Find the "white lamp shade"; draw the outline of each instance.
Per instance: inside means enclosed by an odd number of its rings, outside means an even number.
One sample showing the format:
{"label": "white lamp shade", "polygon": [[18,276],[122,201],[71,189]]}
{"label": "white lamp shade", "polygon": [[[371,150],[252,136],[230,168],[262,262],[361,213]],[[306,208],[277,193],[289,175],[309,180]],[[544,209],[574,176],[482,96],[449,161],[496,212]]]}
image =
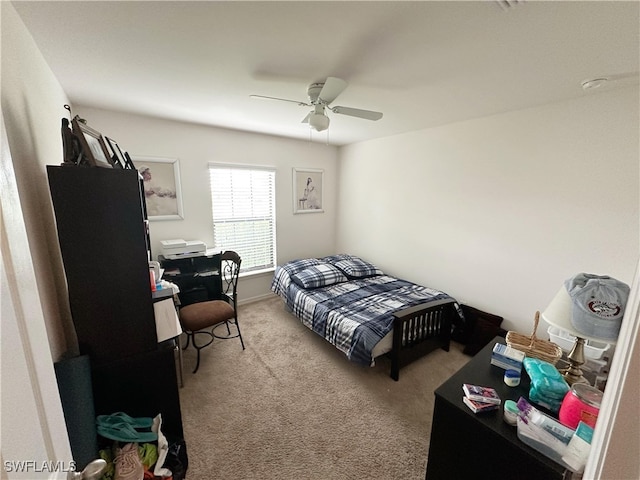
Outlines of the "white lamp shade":
{"label": "white lamp shade", "polygon": [[[547,308],[541,314],[543,320],[553,326],[568,332],[573,336],[602,343],[603,340],[597,337],[588,336],[575,330],[571,322],[572,314],[572,302],[568,292],[564,286],[562,286]],[[617,341],[606,340],[606,343],[615,344]]]}
{"label": "white lamp shade", "polygon": [[309,125],[317,131],[323,131],[327,129],[329,125],[330,120],[326,115],[317,113],[312,113],[309,118]]}

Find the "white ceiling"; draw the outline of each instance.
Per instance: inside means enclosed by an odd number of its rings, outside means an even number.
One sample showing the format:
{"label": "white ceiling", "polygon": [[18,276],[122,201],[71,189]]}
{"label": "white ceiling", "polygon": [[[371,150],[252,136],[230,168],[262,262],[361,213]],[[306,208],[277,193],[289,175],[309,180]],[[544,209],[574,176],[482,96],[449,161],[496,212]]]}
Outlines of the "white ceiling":
{"label": "white ceiling", "polygon": [[[577,97],[617,87],[637,88],[640,54],[639,2],[511,2],[511,7],[488,1],[271,2],[168,1],[116,2],[32,2],[12,2],[74,105],[92,106],[166,118],[342,145]],[[328,132],[312,132],[301,122],[310,109],[291,103],[250,99],[250,93],[306,101],[307,84],[324,80],[328,75],[345,79],[350,84],[333,104],[384,112],[384,117],[376,122],[333,114]],[[611,75],[628,76],[599,89],[584,92],[579,84],[585,79]]]}

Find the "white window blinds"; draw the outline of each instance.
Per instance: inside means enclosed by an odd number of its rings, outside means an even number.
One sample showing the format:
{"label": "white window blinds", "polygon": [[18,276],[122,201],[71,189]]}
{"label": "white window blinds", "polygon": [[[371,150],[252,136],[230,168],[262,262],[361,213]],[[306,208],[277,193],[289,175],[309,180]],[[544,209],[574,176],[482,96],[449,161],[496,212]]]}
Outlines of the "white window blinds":
{"label": "white window blinds", "polygon": [[265,269],[274,267],[276,254],[275,235],[275,169],[209,164],[210,182],[213,216],[214,248],[224,251],[229,250],[235,251],[242,257],[241,272]]}

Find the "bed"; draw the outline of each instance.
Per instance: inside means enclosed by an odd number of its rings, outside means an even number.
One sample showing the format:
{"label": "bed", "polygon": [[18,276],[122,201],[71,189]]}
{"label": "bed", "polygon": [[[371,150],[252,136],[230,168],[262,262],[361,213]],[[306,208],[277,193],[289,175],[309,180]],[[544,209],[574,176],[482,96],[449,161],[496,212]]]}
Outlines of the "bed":
{"label": "bed", "polygon": [[324,338],[354,362],[365,365],[374,365],[377,357],[389,354],[391,361],[391,377],[398,381],[400,368],[438,348],[449,350],[452,323],[459,317],[459,308],[456,300],[444,292],[420,285],[385,274],[374,265],[354,255],[340,254],[319,258],[310,258],[290,261],[276,268],[270,289],[282,298],[287,309],[306,326]]}

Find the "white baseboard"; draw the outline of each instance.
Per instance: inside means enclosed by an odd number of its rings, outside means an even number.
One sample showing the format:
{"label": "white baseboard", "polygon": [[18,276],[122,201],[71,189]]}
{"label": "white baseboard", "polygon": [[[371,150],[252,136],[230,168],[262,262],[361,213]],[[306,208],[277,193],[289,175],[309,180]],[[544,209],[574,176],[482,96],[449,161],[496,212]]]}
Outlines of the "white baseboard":
{"label": "white baseboard", "polygon": [[272,298],[277,295],[274,293],[270,292],[265,294],[241,300],[238,301],[238,305],[240,306],[253,303],[267,299]]}

